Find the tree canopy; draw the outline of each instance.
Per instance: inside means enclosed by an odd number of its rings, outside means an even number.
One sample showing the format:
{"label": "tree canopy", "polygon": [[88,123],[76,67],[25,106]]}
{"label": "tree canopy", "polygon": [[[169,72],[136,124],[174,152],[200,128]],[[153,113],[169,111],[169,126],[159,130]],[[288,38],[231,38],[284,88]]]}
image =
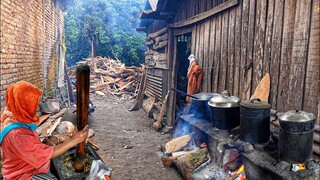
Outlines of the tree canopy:
{"label": "tree canopy", "polygon": [[66,45],[67,49],[66,54],[66,58],[68,65],[73,65],[80,60],[91,56],[91,41],[93,40],[95,52],[95,56],[112,57],[116,56],[120,59],[127,65],[134,65],[138,66],[143,60],[143,54],[145,49],[144,42],[145,34],[136,32],[135,28],[140,24],[139,13],[140,9],[143,9],[146,0],[78,0],[74,0],[74,4],[70,4],[66,7],[65,26]]}

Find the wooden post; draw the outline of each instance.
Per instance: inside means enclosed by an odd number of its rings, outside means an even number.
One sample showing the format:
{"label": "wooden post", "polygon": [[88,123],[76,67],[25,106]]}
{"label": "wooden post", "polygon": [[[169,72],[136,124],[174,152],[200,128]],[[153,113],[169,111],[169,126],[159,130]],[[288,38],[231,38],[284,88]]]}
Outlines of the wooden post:
{"label": "wooden post", "polygon": [[[82,65],[77,68],[76,80],[77,86],[76,85],[77,93],[77,127],[78,131],[82,130],[88,123],[88,115],[89,95],[90,67],[87,65]],[[78,172],[83,172],[84,168],[85,156],[85,141],[82,142],[77,145],[77,148],[75,160],[75,170]]]}

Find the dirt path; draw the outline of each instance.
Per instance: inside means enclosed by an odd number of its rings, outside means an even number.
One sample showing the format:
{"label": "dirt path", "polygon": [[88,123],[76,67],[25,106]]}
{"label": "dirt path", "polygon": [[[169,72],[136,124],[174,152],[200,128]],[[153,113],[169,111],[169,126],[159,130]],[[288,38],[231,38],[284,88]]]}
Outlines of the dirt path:
{"label": "dirt path", "polygon": [[169,140],[169,134],[163,135],[151,129],[153,121],[147,117],[142,109],[138,111],[130,112],[126,109],[131,105],[131,102],[120,100],[118,100],[112,96],[99,97],[93,96],[91,98],[96,108],[95,112],[89,116],[89,126],[95,131],[95,135],[93,139],[97,141],[101,149],[97,151],[101,158],[113,169],[112,174],[112,179],[117,180],[140,180],[144,179],[149,180],[181,180],[182,178],[175,168],[163,166],[159,156],[157,153],[160,144]]}

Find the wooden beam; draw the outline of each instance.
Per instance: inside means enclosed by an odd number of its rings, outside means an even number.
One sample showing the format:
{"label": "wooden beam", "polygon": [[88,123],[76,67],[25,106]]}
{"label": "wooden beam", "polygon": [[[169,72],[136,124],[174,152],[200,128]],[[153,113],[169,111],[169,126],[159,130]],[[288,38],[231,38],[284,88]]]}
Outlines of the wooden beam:
{"label": "wooden beam", "polygon": [[191,33],[193,28],[195,27],[193,26],[189,26],[181,29],[174,29],[174,36],[183,35],[181,34]]}
{"label": "wooden beam", "polygon": [[168,27],[175,28],[177,28],[187,26],[195,23],[199,21],[203,20],[216,14],[222,11],[234,6],[238,4],[238,0],[230,0],[230,1],[223,3],[214,8],[210,10],[196,15],[186,20],[172,24],[169,24]]}
{"label": "wooden beam", "polygon": [[[175,52],[175,40],[173,30],[174,29],[170,28],[168,30],[168,38],[169,36],[168,43],[168,59],[169,71],[167,71],[168,75],[167,84],[168,89],[170,89],[175,87],[173,83],[174,82],[173,77],[174,77],[174,73],[173,71],[175,70],[174,65],[175,67],[174,58],[176,57],[174,57],[176,53]],[[170,126],[171,126],[174,124],[175,116],[175,110],[174,112],[175,106],[175,95],[176,94],[172,93],[168,100],[168,104],[166,112],[167,112],[166,124]]]}
{"label": "wooden beam", "polygon": [[[177,68],[176,66],[177,62],[176,53],[175,53],[177,50],[177,38],[175,38],[173,31],[174,30],[170,28],[169,35],[169,47],[168,45],[170,64],[170,68],[171,72],[169,72],[168,89],[175,88],[176,88],[176,80]],[[176,111],[175,113],[176,101],[176,93],[172,93],[172,94],[169,98],[169,102],[167,109],[167,125],[172,126],[174,125],[175,117]]]}

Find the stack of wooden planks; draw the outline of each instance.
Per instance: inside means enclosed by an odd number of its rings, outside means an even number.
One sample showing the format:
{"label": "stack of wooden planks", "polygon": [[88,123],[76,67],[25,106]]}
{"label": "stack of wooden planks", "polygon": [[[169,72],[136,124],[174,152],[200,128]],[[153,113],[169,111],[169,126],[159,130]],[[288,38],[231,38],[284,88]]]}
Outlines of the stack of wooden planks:
{"label": "stack of wooden planks", "polygon": [[[114,95],[121,96],[126,94],[133,98],[137,95],[137,89],[139,85],[142,74],[143,76],[144,67],[127,66],[118,59],[115,60],[110,58],[96,57],[94,59],[97,68],[93,68],[91,65],[93,60],[90,58],[80,61],[74,66],[68,68],[68,74],[71,81],[74,82],[76,81],[76,70],[78,65],[83,64],[88,64],[92,68],[90,72],[90,91],[98,95],[104,96],[106,91]],[[74,83],[73,89],[74,93],[76,87]]]}

